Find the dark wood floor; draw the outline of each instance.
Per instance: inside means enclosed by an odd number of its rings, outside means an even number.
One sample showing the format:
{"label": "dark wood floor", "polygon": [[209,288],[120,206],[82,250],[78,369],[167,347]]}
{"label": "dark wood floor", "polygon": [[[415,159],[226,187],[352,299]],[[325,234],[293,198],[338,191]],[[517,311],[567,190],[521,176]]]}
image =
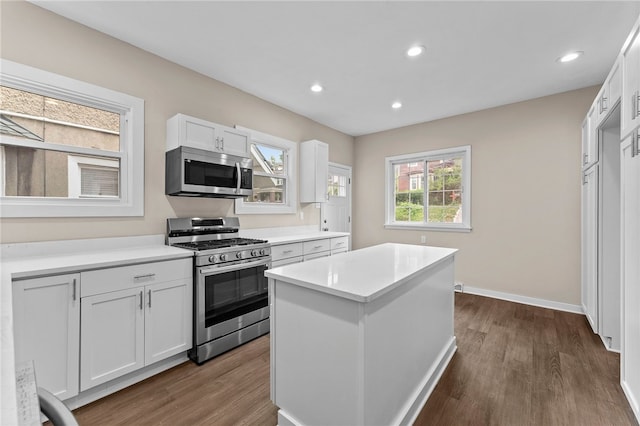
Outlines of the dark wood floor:
{"label": "dark wood floor", "polygon": [[[415,425],[637,425],[619,384],[619,356],[605,350],[599,338],[591,332],[583,316],[465,294],[456,294],[455,327],[458,349],[445,373],[416,421]],[[81,425],[277,425],[276,409],[269,400],[269,339],[268,334],[200,366],[188,362],[73,412]]]}

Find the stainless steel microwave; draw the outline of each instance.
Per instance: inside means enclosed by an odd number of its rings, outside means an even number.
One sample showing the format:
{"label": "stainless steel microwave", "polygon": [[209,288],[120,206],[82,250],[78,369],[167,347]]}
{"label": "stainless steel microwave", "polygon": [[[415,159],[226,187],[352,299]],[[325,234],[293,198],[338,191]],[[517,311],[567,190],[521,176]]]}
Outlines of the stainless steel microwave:
{"label": "stainless steel microwave", "polygon": [[165,181],[165,191],[167,195],[203,197],[237,198],[252,195],[252,159],[183,146],[166,152]]}

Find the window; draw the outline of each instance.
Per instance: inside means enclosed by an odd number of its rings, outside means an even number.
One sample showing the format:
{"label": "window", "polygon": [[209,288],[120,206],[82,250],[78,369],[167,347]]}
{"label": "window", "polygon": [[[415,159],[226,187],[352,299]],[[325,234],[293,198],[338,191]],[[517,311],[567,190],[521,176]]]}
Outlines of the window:
{"label": "window", "polygon": [[130,216],[143,216],[144,210],[144,103],[141,99],[2,59],[0,78],[0,191],[2,206],[1,217]]}
{"label": "window", "polygon": [[262,214],[285,213],[295,213],[297,209],[296,189],[295,180],[296,173],[297,143],[249,129],[241,128],[251,133],[250,151],[253,162],[253,192],[251,196],[235,199],[235,214]]}
{"label": "window", "polygon": [[343,175],[335,175],[329,174],[328,179],[328,195],[332,197],[341,197],[343,198],[347,196],[347,177]]}
{"label": "window", "polygon": [[408,228],[444,230],[470,231],[470,187],[471,165],[471,146],[464,146],[455,148],[391,157],[386,157],[386,217],[385,228]]}

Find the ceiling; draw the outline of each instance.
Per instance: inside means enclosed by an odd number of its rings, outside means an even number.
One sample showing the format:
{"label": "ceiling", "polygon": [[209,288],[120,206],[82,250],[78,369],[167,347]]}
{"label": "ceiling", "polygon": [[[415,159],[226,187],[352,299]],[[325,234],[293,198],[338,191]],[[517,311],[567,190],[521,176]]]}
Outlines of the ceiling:
{"label": "ceiling", "polygon": [[[476,2],[318,1],[273,2],[269,1],[47,1],[31,1],[37,5],[328,126],[353,136],[357,136],[599,84],[603,82],[640,11],[640,1],[619,2],[605,1]],[[560,63],[555,59],[572,50],[584,51],[584,55],[574,62]],[[425,45],[426,53],[416,58],[406,57],[406,49],[415,44]],[[313,93],[308,89],[317,81],[326,89],[320,93]],[[403,107],[397,110],[391,109],[391,102],[402,101]]]}

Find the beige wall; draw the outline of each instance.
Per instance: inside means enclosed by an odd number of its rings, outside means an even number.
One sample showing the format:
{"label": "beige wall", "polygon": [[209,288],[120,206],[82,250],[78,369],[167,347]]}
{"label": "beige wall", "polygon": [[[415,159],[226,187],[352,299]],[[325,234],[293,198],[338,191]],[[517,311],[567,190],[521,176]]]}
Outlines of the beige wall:
{"label": "beige wall", "polygon": [[[330,161],[352,165],[354,157],[354,143],[353,138],[219,82],[165,60],[25,2],[1,1],[0,6],[0,54],[3,58],[129,94],[145,100],[145,216],[140,218],[54,219],[0,219],[0,239],[1,243],[137,235],[165,234],[167,217],[233,215],[233,201],[221,199],[195,199],[179,197],[169,197],[164,194],[164,157],[166,120],[179,112],[231,126],[236,124],[295,141],[318,139],[328,143],[330,147]],[[313,205],[301,205],[305,220],[298,215],[244,215],[239,218],[243,228],[310,225],[319,223],[319,210]]]}
{"label": "beige wall", "polygon": [[[455,278],[468,286],[573,304],[580,304],[580,265],[581,123],[599,88],[593,87],[570,92],[355,138],[353,248],[360,248],[384,242],[395,242],[419,244],[421,235],[426,235],[428,245],[459,248]],[[469,233],[441,232],[424,232],[413,230],[384,230],[384,168],[386,156],[412,153],[461,145],[472,145],[472,190],[471,217],[473,230]]]}

